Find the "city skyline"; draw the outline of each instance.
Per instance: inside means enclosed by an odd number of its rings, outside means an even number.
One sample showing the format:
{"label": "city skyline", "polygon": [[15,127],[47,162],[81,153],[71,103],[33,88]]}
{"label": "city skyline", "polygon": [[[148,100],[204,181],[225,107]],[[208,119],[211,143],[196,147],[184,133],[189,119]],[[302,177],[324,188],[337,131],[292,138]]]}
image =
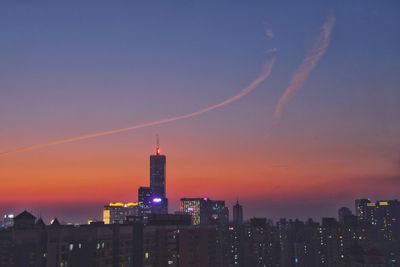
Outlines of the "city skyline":
{"label": "city skyline", "polygon": [[200,3],[172,4],[99,3],[94,6],[87,3],[23,4],[5,2],[0,4],[0,30],[4,37],[0,45],[0,133],[0,175],[2,182],[0,189],[0,214],[15,213],[26,209],[47,218],[57,217],[67,221],[85,222],[89,219],[101,219],[102,207],[108,203],[137,201],[138,187],[148,185],[148,156],[154,149],[154,138],[158,133],[162,137],[161,153],[168,156],[167,185],[169,211],[178,211],[180,198],[206,197],[225,201],[230,210],[238,199],[243,208],[245,218],[260,216],[276,220],[282,217],[303,219],[335,216],[338,208],[344,206],[353,207],[353,200],[368,197],[377,200],[399,198],[400,164],[400,94],[399,90],[400,34],[400,5],[396,2],[339,3],[329,0],[327,4],[315,3],[311,9],[305,4],[282,5],[270,2],[215,4]]}

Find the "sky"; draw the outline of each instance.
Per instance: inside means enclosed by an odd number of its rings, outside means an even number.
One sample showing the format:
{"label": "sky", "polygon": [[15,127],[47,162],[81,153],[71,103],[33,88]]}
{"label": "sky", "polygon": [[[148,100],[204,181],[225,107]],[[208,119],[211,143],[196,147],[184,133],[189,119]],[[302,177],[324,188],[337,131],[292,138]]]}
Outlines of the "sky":
{"label": "sky", "polygon": [[257,1],[251,3],[242,1],[160,1],[142,2],[120,1],[37,1],[1,1],[0,9],[0,214],[19,212],[26,209],[47,219],[57,217],[64,221],[79,222],[101,217],[102,206],[111,201],[136,201],[138,187],[149,183],[149,155],[154,153],[156,134],[160,136],[161,152],[167,156],[167,191],[171,212],[178,210],[180,197],[207,197],[226,200],[230,208],[237,199],[244,207],[245,217],[261,216],[273,219],[335,216],[341,206],[354,207],[354,199],[368,197],[374,200],[399,198],[400,185],[400,5],[398,1]]}

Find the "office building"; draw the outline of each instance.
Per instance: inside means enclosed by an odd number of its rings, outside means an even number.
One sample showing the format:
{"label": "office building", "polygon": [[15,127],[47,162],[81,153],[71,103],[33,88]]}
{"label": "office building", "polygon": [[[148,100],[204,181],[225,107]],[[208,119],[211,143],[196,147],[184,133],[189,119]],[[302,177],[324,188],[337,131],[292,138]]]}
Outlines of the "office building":
{"label": "office building", "polygon": [[243,222],[243,207],[239,204],[238,200],[235,205],[233,207],[233,223],[236,225],[241,225]]}
{"label": "office building", "polygon": [[182,198],[180,202],[180,212],[190,214],[192,217],[192,225],[200,225],[216,224],[227,225],[229,220],[229,213],[228,209],[225,205],[225,201],[217,200],[215,201],[208,198]]}
{"label": "office building", "polygon": [[139,214],[139,207],[137,202],[133,202],[125,203],[118,202],[116,203],[108,203],[110,204],[104,206],[103,213],[103,220],[104,224],[121,224],[125,222],[128,216],[138,216]]}
{"label": "office building", "polygon": [[166,196],[166,156],[161,154],[159,145],[158,136],[157,139],[157,143],[156,147],[155,154],[150,156],[150,185],[152,197],[152,213],[160,213],[164,214],[168,213],[168,200]]}
{"label": "office building", "polygon": [[152,205],[152,192],[150,187],[139,187],[138,192],[138,201],[139,211],[139,215],[146,217],[147,217],[147,215],[151,213]]}
{"label": "office building", "polygon": [[179,267],[191,267],[195,266],[202,267],[212,267],[216,266],[216,231],[215,227],[209,226],[194,226],[190,225],[190,217],[186,214],[180,214],[176,215],[170,214],[151,214],[149,217],[149,224],[144,228],[143,237],[143,249],[144,257],[143,261],[144,267],[164,266]]}

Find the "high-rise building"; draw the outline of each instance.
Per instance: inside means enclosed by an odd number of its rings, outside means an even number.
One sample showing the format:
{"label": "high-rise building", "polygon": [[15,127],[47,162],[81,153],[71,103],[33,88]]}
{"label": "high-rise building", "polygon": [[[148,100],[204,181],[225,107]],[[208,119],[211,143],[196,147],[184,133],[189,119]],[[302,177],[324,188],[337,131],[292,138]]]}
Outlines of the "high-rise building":
{"label": "high-rise building", "polygon": [[150,187],[139,187],[138,192],[138,201],[139,211],[139,215],[146,217],[147,217],[147,215],[151,213],[152,205],[152,192]]}
{"label": "high-rise building", "polygon": [[192,224],[197,225],[218,224],[227,225],[229,220],[229,213],[228,209],[225,205],[225,201],[217,200],[215,201],[208,198],[181,198],[180,211],[184,213],[190,214],[192,218]]}
{"label": "high-rise building", "polygon": [[370,219],[370,214],[368,214],[369,207],[375,205],[368,199],[357,199],[356,201],[355,199],[355,204],[356,214],[357,218],[361,221],[369,221]]}
{"label": "high-rise building", "polygon": [[186,214],[150,214],[149,221],[143,231],[143,266],[147,267],[154,266],[189,267],[195,266],[220,267],[216,264],[217,248],[217,235],[215,226],[191,226],[190,217]]}
{"label": "high-rise building", "polygon": [[224,225],[228,225],[229,221],[229,210],[225,205],[225,201],[221,200],[215,200],[207,199],[208,205],[210,210],[209,212],[210,214],[209,223]]}
{"label": "high-rise building", "polygon": [[243,207],[239,204],[238,200],[235,205],[233,207],[233,223],[236,225],[241,225],[243,222]]}
{"label": "high-rise building", "polygon": [[191,216],[192,224],[194,225],[205,224],[208,213],[207,215],[208,210],[206,207],[206,202],[207,198],[183,198],[181,199],[180,210],[181,212],[192,215]]}
{"label": "high-rise building", "polygon": [[106,225],[102,222],[98,222],[76,226],[72,225],[65,225],[58,223],[56,219],[51,225],[45,225],[42,219],[38,219],[28,212],[25,211],[15,217],[14,226],[10,228],[0,230],[0,266],[61,266],[65,267],[72,266],[95,266],[99,267],[114,266],[143,266],[143,224],[139,223],[111,224]]}
{"label": "high-rise building", "polygon": [[108,203],[110,204],[104,206],[103,213],[103,220],[104,224],[116,224],[114,223],[120,224],[124,223],[127,219],[128,216],[138,216],[139,214],[139,210],[138,203],[134,202],[124,203],[116,202],[118,203]]}
{"label": "high-rise building", "polygon": [[347,207],[341,207],[338,211],[338,216],[339,222],[343,224],[345,222],[346,218],[348,218],[352,216],[353,214],[351,210]]}
{"label": "high-rise building", "polygon": [[168,213],[168,200],[166,196],[166,156],[161,154],[160,151],[158,137],[157,138],[157,142],[155,154],[150,156],[150,185],[152,196],[152,213],[159,213],[164,214]]}

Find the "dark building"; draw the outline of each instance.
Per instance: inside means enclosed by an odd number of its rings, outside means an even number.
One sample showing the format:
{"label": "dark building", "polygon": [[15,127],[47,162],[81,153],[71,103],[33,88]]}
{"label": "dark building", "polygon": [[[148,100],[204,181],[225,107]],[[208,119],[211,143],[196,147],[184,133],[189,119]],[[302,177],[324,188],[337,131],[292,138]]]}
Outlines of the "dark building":
{"label": "dark building", "polygon": [[189,215],[185,214],[171,215],[173,214],[151,214],[149,217],[149,222],[144,231],[144,267],[162,267],[166,266],[177,267],[212,267],[216,266],[216,228],[211,226],[192,226]]}
{"label": "dark building", "polygon": [[157,138],[157,142],[156,151],[155,155],[150,155],[150,185],[152,197],[152,213],[160,213],[164,214],[168,213],[168,200],[166,196],[166,156],[160,154],[160,150],[159,146],[158,137]]}
{"label": "dark building", "polygon": [[400,202],[397,200],[388,200],[372,202],[367,199],[356,200],[356,208],[359,212],[357,214],[358,221],[368,227],[370,235],[368,239],[374,244],[375,248],[379,250],[383,255],[387,266],[399,266],[400,262]]}
{"label": "dark building", "polygon": [[275,267],[280,266],[280,255],[279,238],[279,234],[276,228],[272,225],[267,222],[266,218],[252,218],[249,223],[245,224],[245,235],[244,242],[245,246],[244,251],[244,258],[245,266],[264,267]]}
{"label": "dark building", "polygon": [[225,205],[225,201],[221,200],[212,200],[208,199],[208,203],[210,211],[209,219],[210,221],[209,223],[211,224],[228,225],[229,221],[229,210]]}
{"label": "dark building", "polygon": [[224,266],[231,267],[243,267],[247,266],[245,260],[245,229],[244,225],[239,225],[231,222],[227,229],[227,233],[225,239],[227,243],[225,250]]}
{"label": "dark building", "polygon": [[347,207],[341,207],[338,211],[338,215],[339,223],[344,223],[346,219],[353,216],[353,215],[352,211]]}
{"label": "dark building", "polygon": [[235,225],[239,225],[243,224],[243,207],[239,204],[238,200],[235,205],[233,207],[233,222]]}
{"label": "dark building", "polygon": [[65,267],[71,266],[75,267],[114,266],[142,266],[143,255],[142,246],[142,239],[143,225],[135,223],[128,224],[113,224],[106,225],[101,222],[85,225],[76,226],[72,225],[61,225],[56,218],[51,225],[45,225],[41,219],[36,220],[35,216],[25,211],[15,217],[13,227],[0,231],[0,266],[9,267],[23,267],[27,266],[44,267],[56,266]]}
{"label": "dark building", "polygon": [[150,187],[139,187],[138,192],[138,197],[139,215],[140,215],[144,217],[148,217],[146,216],[151,213],[152,205],[152,192]]}
{"label": "dark building", "polygon": [[359,221],[370,221],[372,216],[374,215],[370,213],[372,212],[371,207],[374,206],[374,203],[370,203],[372,202],[368,199],[356,199],[355,202],[356,215]]}

